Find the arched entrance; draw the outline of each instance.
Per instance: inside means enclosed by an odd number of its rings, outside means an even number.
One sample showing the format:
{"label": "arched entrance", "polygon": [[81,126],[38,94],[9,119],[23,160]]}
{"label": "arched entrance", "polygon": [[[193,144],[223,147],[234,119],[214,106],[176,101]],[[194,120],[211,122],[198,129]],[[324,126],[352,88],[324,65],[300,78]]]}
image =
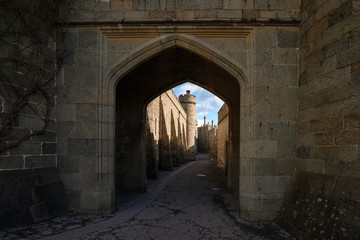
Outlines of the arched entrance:
{"label": "arched entrance", "polygon": [[229,149],[231,158],[229,162],[228,189],[236,193],[239,191],[239,186],[240,112],[240,85],[237,79],[228,72],[216,64],[180,46],[173,46],[160,52],[132,70],[123,77],[118,80],[116,88],[115,141],[115,169],[116,189],[132,191],[146,191],[146,150],[145,146],[146,138],[146,107],[148,103],[165,90],[191,79],[191,82],[203,87],[224,99],[230,108],[230,147]]}

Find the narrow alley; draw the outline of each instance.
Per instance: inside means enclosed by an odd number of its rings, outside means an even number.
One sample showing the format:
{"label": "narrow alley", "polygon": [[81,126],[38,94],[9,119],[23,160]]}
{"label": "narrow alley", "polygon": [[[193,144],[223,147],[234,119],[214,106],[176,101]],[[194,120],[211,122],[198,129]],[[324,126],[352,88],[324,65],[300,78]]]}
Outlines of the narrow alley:
{"label": "narrow alley", "polygon": [[167,239],[291,239],[291,236],[273,223],[248,223],[236,217],[236,213],[231,211],[229,196],[226,192],[226,180],[221,170],[216,167],[216,158],[209,154],[197,154],[196,161],[188,163],[174,172],[164,177],[160,182],[150,183],[150,189],[147,193],[140,196],[137,201],[131,201],[117,213],[89,220],[89,215],[83,219],[72,216],[73,225],[68,222],[65,227],[59,219],[64,219],[64,217],[53,219],[51,224],[42,223],[12,231],[3,232],[0,236],[3,239],[87,239]]}

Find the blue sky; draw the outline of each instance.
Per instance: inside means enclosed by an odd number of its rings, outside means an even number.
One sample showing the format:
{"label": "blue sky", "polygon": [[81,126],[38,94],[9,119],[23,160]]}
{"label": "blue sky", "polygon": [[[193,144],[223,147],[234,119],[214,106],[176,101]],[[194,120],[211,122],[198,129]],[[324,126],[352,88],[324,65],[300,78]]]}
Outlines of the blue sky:
{"label": "blue sky", "polygon": [[204,116],[206,116],[206,120],[210,125],[212,120],[214,120],[214,125],[217,125],[218,117],[217,113],[220,108],[224,102],[219,98],[210,92],[194,84],[187,82],[172,89],[177,97],[182,94],[186,94],[186,90],[190,90],[192,94],[196,96],[196,120],[198,120],[198,126],[203,125]]}

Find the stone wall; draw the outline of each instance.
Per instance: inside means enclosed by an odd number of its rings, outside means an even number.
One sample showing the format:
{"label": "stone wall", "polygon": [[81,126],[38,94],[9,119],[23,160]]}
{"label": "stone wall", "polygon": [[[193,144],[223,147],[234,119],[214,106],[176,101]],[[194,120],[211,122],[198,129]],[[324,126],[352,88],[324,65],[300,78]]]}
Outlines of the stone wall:
{"label": "stone wall", "polygon": [[301,7],[299,80],[298,105],[297,156],[295,166],[297,170],[282,207],[278,222],[301,239],[317,238],[322,239],[356,239],[360,237],[359,226],[359,197],[358,190],[360,163],[359,146],[360,96],[359,92],[360,74],[360,33],[359,29],[360,17],[360,8],[359,1],[346,0],[342,1],[332,1],[302,1]]}
{"label": "stone wall", "polygon": [[360,211],[360,193],[359,186],[360,182],[359,178],[343,177],[299,171],[296,171],[291,184],[286,194],[282,208],[278,217],[277,222],[288,231],[294,234],[299,239],[360,239],[360,221],[359,217]]}
{"label": "stone wall", "polygon": [[[158,174],[158,170],[159,166],[163,170],[172,170],[173,167],[180,166],[185,160],[187,153],[186,141],[187,137],[186,133],[187,125],[187,115],[173,91],[174,90],[168,90],[168,91],[160,95],[150,102],[147,107],[147,125],[149,125],[149,132],[146,138],[153,138],[147,141],[151,146],[154,157],[153,159],[149,158],[147,160],[147,164],[152,166],[150,172],[147,173],[148,177],[153,175],[153,178],[157,178]],[[167,163],[165,169],[161,161],[166,161]]]}
{"label": "stone wall", "polygon": [[[56,20],[55,7],[48,1],[35,2],[31,1],[1,1],[0,6],[0,59],[0,165],[0,169],[16,169],[46,167],[55,167],[57,148],[56,144],[55,115],[55,81],[54,77],[56,61],[55,57],[54,26]],[[7,121],[11,123],[7,132],[5,126]],[[17,145],[17,147],[6,149],[12,145]]]}
{"label": "stone wall", "polygon": [[[297,98],[298,56],[298,27],[271,27],[255,27],[252,37],[252,45],[250,66],[252,77],[241,102],[242,113],[240,117],[241,133],[240,138],[242,142],[240,152],[241,159],[240,174],[240,216],[254,221],[266,218],[270,220],[276,217],[281,206],[283,196],[290,183],[293,172],[296,155],[296,142],[297,112],[296,108]],[[233,110],[230,107],[230,118]],[[230,131],[230,139],[232,134]]]}
{"label": "stone wall", "polygon": [[[227,182],[229,191],[239,196],[240,216],[252,221],[274,219],[278,212],[283,197],[292,175],[296,153],[295,141],[298,64],[298,37],[299,1],[178,1],[175,21],[174,8],[169,7],[174,1],[161,5],[156,1],[114,1],[67,1],[60,7],[61,13],[69,18],[68,24],[60,29],[64,32],[64,42],[70,47],[63,54],[67,56],[64,68],[57,83],[57,99],[59,107],[57,124],[59,161],[61,156],[62,176],[68,193],[74,206],[84,212],[108,212],[113,210],[114,178],[118,171],[126,171],[129,177],[119,180],[142,191],[146,190],[145,151],[145,107],[153,97],[172,87],[187,81],[193,82],[208,89],[229,103],[229,169]],[[118,168],[112,165],[119,160]]]}
{"label": "stone wall", "polygon": [[359,1],[330,1],[322,4],[318,1],[302,1],[302,17],[300,41],[300,73],[298,99],[298,110],[297,153],[296,168],[303,171],[341,176],[359,177],[360,165],[359,130],[360,112],[359,108],[360,102],[360,57],[359,53],[360,45],[360,32],[359,28],[360,14]]}
{"label": "stone wall", "polygon": [[198,127],[198,140],[199,152],[210,153],[214,155],[215,157],[217,154],[217,133],[218,129],[216,125],[209,125],[207,124],[200,127]]}
{"label": "stone wall", "polygon": [[225,172],[227,172],[227,164],[229,137],[229,110],[228,106],[225,102],[218,112],[218,124],[217,143],[218,141],[217,148],[217,166]]}
{"label": "stone wall", "polygon": [[59,175],[59,172],[57,168],[37,168],[33,169],[0,170],[0,187],[1,191],[0,196],[0,229],[22,225],[37,223],[64,213],[67,209],[67,205],[65,199],[64,187]]}
{"label": "stone wall", "polygon": [[268,19],[280,21],[299,19],[299,10],[300,0],[264,1],[260,0],[166,0],[162,1],[154,0],[141,1],[137,0],[116,0],[102,1],[92,0],[88,1],[80,0],[72,1],[66,0],[61,5],[61,11],[66,14],[71,21],[92,21],[100,18],[105,21],[116,21],[120,22],[124,20],[149,19],[236,19],[244,19],[249,21],[257,19],[260,21],[270,21]]}

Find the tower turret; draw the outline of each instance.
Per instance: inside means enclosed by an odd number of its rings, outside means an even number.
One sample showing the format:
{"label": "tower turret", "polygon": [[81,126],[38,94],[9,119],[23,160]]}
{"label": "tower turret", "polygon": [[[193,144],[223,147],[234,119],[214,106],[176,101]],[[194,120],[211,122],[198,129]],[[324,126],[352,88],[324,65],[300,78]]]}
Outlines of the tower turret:
{"label": "tower turret", "polygon": [[195,156],[197,152],[196,139],[196,134],[197,128],[195,116],[196,96],[190,94],[190,90],[186,90],[186,94],[182,95],[179,96],[179,100],[183,108],[187,114],[187,138],[189,150],[189,156],[190,160],[196,159],[195,158]]}

